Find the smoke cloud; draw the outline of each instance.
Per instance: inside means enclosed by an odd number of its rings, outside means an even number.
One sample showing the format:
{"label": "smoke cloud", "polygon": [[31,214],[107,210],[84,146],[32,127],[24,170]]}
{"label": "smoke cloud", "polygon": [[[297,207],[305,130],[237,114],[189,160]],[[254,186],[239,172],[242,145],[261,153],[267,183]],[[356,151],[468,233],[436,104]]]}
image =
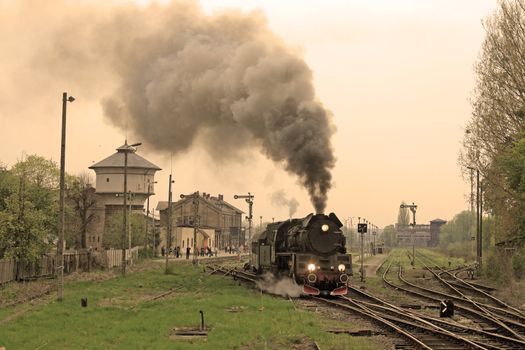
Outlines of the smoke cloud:
{"label": "smoke cloud", "polygon": [[[50,32],[50,41],[44,41],[34,60],[35,65],[42,64],[41,74],[64,76],[84,82],[87,90],[93,92],[102,87],[109,89],[101,103],[106,117],[112,124],[129,132],[153,149],[168,154],[180,154],[195,146],[204,147],[217,162],[232,159],[248,149],[257,149],[270,159],[282,165],[288,172],[297,176],[301,184],[307,189],[316,212],[323,212],[326,206],[327,193],[331,186],[331,171],[335,162],[330,136],[335,132],[330,113],[316,97],[312,82],[312,73],[305,61],[269,30],[264,16],[259,11],[247,14],[232,10],[210,15],[205,14],[195,2],[177,1],[167,5],[152,4],[148,6],[128,5],[108,7],[82,4],[80,9],[71,9]],[[35,12],[38,2],[25,1],[26,6]],[[56,10],[61,11],[66,2],[56,1]],[[39,9],[51,15],[54,11],[46,3],[47,9]]]}
{"label": "smoke cloud", "polygon": [[289,211],[289,216],[291,219],[296,212],[299,205],[299,202],[294,198],[288,199],[284,190],[279,190],[271,194],[271,203],[276,206],[283,206],[288,207]]}
{"label": "smoke cloud", "polygon": [[271,294],[278,295],[285,297],[289,296],[292,297],[299,297],[302,293],[302,287],[289,278],[285,278],[277,279],[272,273],[267,273],[262,276],[262,279],[257,282],[257,287]]}

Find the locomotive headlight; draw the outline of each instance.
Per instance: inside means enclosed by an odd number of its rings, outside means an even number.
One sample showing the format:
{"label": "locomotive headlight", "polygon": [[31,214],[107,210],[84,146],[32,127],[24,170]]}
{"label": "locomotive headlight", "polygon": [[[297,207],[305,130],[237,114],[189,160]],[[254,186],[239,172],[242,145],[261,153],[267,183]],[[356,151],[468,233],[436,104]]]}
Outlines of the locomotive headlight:
{"label": "locomotive headlight", "polygon": [[327,232],[329,229],[329,225],[325,224],[324,223],[321,227],[321,228],[323,232]]}
{"label": "locomotive headlight", "polygon": [[315,264],[308,264],[307,268],[309,272],[311,272],[315,271],[316,267]]}
{"label": "locomotive headlight", "polygon": [[341,272],[344,272],[346,268],[347,267],[343,264],[339,264],[338,266],[338,270]]}

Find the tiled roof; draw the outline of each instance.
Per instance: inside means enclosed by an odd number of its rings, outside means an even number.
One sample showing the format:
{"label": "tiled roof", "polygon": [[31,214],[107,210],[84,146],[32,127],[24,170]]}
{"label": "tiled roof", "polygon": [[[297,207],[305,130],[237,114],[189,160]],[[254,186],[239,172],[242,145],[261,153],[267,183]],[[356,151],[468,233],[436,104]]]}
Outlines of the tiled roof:
{"label": "tiled roof", "polygon": [[134,149],[131,146],[123,145],[117,149],[117,152],[103,160],[89,167],[90,169],[103,168],[113,167],[114,168],[123,168],[125,160],[124,160],[126,151],[128,155],[127,168],[139,168],[161,170],[161,168],[142,157],[136,154]]}

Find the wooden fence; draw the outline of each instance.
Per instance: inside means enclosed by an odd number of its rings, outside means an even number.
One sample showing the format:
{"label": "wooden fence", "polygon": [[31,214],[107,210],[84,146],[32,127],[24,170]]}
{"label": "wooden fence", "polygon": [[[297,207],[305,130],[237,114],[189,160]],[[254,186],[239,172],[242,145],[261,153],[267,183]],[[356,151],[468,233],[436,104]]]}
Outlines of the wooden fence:
{"label": "wooden fence", "polygon": [[[47,255],[32,263],[18,262],[13,259],[0,259],[0,285],[13,281],[17,281],[55,277],[57,270],[57,257],[54,255]],[[67,274],[74,272],[90,272],[93,266],[95,252],[87,251],[66,252],[64,255],[64,273]],[[101,264],[107,268],[111,268],[121,266],[122,258],[122,250],[111,249],[104,252]],[[135,247],[130,250],[126,250],[126,260],[129,264],[133,261],[138,259],[138,252],[139,248]]]}
{"label": "wooden fence", "polygon": [[[106,267],[109,268],[118,267],[122,265],[122,249],[110,249],[105,251],[106,253]],[[129,264],[133,261],[137,261],[139,254],[139,247],[135,247],[130,250],[126,248],[126,260]]]}

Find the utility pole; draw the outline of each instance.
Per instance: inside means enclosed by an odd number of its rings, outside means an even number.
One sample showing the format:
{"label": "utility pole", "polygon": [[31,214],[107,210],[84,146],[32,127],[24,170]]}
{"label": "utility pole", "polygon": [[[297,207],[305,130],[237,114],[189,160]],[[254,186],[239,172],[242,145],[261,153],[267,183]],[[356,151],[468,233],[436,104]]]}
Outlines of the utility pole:
{"label": "utility pole", "polygon": [[[127,183],[128,161],[128,153],[137,151],[134,147],[139,147],[142,143],[137,143],[130,145],[127,144],[127,140],[125,140],[125,144],[117,150],[120,152],[121,150],[124,154],[124,186],[122,195],[123,197],[123,211],[122,246],[122,260],[121,262],[122,274],[125,278],[126,272],[126,266],[127,262],[126,257],[126,250],[125,246],[126,238],[126,232],[129,228],[127,223],[128,217],[127,203],[128,195]],[[131,254],[131,250],[129,253]]]}
{"label": "utility pole", "polygon": [[249,206],[249,215],[245,218],[248,220],[249,226],[248,231],[249,229],[248,235],[249,233],[248,246],[251,253],[251,240],[253,212],[253,203],[254,195],[253,195],[249,192],[248,191],[248,195],[234,195],[234,199],[245,199]]}
{"label": "utility pole", "polygon": [[[145,231],[145,233],[146,240],[145,245],[147,251],[149,244],[149,221],[150,207],[150,203],[151,187],[152,183],[150,182],[148,182],[147,202],[147,211],[146,209],[147,214]],[[158,182],[154,181],[153,184]]]}
{"label": "utility pole", "polygon": [[412,226],[413,230],[412,235],[412,246],[413,250],[412,255],[413,257],[412,262],[412,266],[415,266],[415,242],[416,222],[416,216],[417,204],[416,206],[413,202],[411,205],[402,204],[401,203],[400,208],[409,208],[413,215],[413,221]]}
{"label": "utility pole", "polygon": [[[479,181],[479,223],[478,244],[478,262],[479,270],[482,271],[482,255],[483,246],[482,248],[483,234],[483,230],[482,232],[483,224],[482,220],[483,216],[483,185],[482,181]],[[479,178],[479,171],[478,173],[478,180]]]}
{"label": "utility pole", "polygon": [[66,92],[64,91],[62,100],[61,147],[60,170],[60,187],[59,210],[59,228],[60,226],[57,254],[58,252],[58,286],[57,297],[58,301],[63,301],[63,296],[64,259],[65,237],[65,159],[66,133],[66,116],[67,102],[72,102],[76,99],[71,96],[68,97]]}
{"label": "utility pole", "polygon": [[482,212],[483,208],[482,201],[482,183],[480,180],[480,172],[478,168],[468,167],[471,171],[476,170],[476,261],[478,270],[481,271],[482,265]]}
{"label": "utility pole", "polygon": [[172,227],[172,184],[174,181],[172,180],[172,176],[171,172],[169,176],[168,201],[168,216],[167,231],[166,238],[165,261],[165,273],[166,275],[169,271],[169,248],[171,247],[172,241],[171,243]]}
{"label": "utility pole", "polygon": [[129,255],[130,261],[130,266],[133,265],[133,260],[131,250],[131,213],[132,203],[133,193],[132,195],[131,191],[128,191],[129,208],[128,217],[129,218],[128,223],[128,248],[130,256]]}
{"label": "utility pole", "polygon": [[152,237],[153,251],[153,255],[154,259],[157,255],[156,252],[156,236],[155,219],[154,214],[155,210],[153,207],[151,211],[152,215],[152,220],[151,218],[152,224]]}

